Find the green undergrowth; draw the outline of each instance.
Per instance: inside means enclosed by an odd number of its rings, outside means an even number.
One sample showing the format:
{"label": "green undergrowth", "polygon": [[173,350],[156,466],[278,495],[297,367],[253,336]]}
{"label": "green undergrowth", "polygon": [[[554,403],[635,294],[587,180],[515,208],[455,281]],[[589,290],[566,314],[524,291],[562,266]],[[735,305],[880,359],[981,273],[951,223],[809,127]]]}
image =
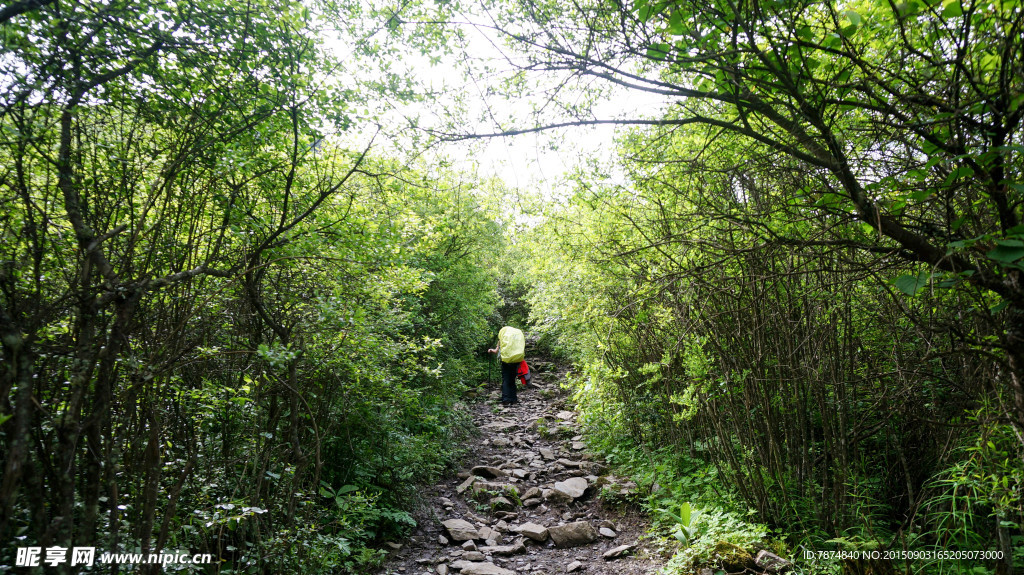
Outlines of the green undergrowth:
{"label": "green undergrowth", "polygon": [[[980,540],[981,522],[998,521],[1010,531],[1009,543],[1015,564],[1024,556],[1024,537],[1008,511],[999,516],[985,510],[1016,507],[1020,494],[1011,481],[1001,479],[1020,470],[984,474],[994,465],[986,459],[1008,462],[1010,437],[1002,427],[964,448],[968,455],[929,484],[930,498],[922,504],[932,512],[898,539],[879,518],[869,515],[880,503],[866,500],[859,507],[864,525],[848,529],[837,536],[798,525],[788,528],[770,525],[744,502],[717,466],[692,455],[689,450],[671,445],[655,447],[637,441],[577,394],[587,446],[605,459],[618,482],[603,480],[600,496],[606,505],[638,505],[650,519],[649,542],[668,559],[661,571],[663,575],[694,574],[707,567],[716,575],[742,571],[760,550],[766,550],[792,562],[792,573],[835,575],[864,569],[937,575],[958,574],[982,575],[996,573],[995,544]],[[624,496],[620,488],[625,477],[637,485]],[[982,553],[979,559],[963,559],[964,553]],[[893,557],[887,561],[877,561],[874,557]]]}
{"label": "green undergrowth", "polygon": [[766,549],[787,559],[792,555],[791,549],[766,526],[756,521],[753,511],[745,509],[733,496],[721,489],[721,482],[714,467],[675,452],[671,448],[647,449],[628,438],[596,432],[594,426],[585,426],[589,446],[605,458],[615,475],[631,479],[638,486],[633,494],[624,498],[613,488],[605,487],[600,494],[609,504],[636,503],[651,520],[649,536],[655,547],[670,558],[663,569],[666,574],[691,573],[702,567],[722,568],[722,542],[740,547],[753,555],[759,550]]}

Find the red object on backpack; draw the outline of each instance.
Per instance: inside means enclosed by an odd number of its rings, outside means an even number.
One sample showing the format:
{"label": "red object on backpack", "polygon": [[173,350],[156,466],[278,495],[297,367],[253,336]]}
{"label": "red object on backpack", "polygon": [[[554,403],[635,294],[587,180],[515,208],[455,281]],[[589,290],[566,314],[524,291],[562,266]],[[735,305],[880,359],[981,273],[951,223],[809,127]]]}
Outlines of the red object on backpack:
{"label": "red object on backpack", "polygon": [[532,377],[530,373],[529,368],[525,360],[520,362],[517,373],[517,376],[520,380],[523,386],[525,386],[531,381]]}

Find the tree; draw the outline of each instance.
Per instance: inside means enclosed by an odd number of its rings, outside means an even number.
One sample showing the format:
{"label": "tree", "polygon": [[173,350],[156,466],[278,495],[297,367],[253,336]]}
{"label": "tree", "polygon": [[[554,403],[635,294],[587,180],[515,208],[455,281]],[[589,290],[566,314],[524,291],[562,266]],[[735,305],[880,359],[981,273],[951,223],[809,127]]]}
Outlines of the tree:
{"label": "tree", "polygon": [[[1024,115],[1024,10],[1018,2],[802,2],[711,2],[663,1],[558,3],[529,1],[502,3],[491,25],[526,61],[509,58],[520,72],[555,74],[553,105],[543,107],[531,126],[503,124],[498,133],[507,135],[559,127],[608,123],[672,128],[701,127],[708,143],[729,132],[797,162],[806,176],[802,185],[775,190],[796,204],[827,211],[849,225],[868,225],[874,233],[828,240],[869,252],[887,252],[919,266],[916,271],[896,279],[896,286],[910,296],[928,288],[967,290],[989,303],[977,314],[1000,327],[998,341],[986,348],[1004,369],[1002,379],[1011,399],[1006,412],[1021,430],[1024,425],[1024,293],[1021,281],[1024,241],[1021,223],[1021,120]],[[575,97],[569,87],[603,85],[660,95],[671,104],[664,115],[595,119],[590,109],[559,98],[558,90]],[[802,240],[763,222],[753,222],[778,241],[798,245]],[[520,90],[523,75],[511,86]]]}
{"label": "tree", "polygon": [[[222,290],[242,273],[261,270],[267,250],[288,242],[288,232],[341,190],[363,160],[363,154],[348,154],[297,190],[297,172],[310,158],[327,118],[342,118],[347,100],[336,100],[317,74],[332,64],[318,49],[309,9],[297,2],[104,3],[62,2],[20,2],[4,9],[1,17],[0,80],[5,87],[0,105],[1,171],[0,328],[3,356],[0,372],[0,418],[4,431],[0,493],[0,538],[8,540],[16,524],[40,544],[94,544],[98,526],[105,525],[111,550],[122,536],[136,539],[144,552],[164,546],[182,486],[196,470],[197,450],[187,452],[166,497],[161,497],[164,468],[161,451],[169,426],[164,403],[185,355],[193,353],[200,337],[188,332],[202,317],[205,290]],[[122,498],[131,502],[134,533],[121,534]],[[131,454],[125,467],[139,472],[126,479],[117,470],[121,454]],[[161,518],[157,512],[168,501],[170,513]]]}

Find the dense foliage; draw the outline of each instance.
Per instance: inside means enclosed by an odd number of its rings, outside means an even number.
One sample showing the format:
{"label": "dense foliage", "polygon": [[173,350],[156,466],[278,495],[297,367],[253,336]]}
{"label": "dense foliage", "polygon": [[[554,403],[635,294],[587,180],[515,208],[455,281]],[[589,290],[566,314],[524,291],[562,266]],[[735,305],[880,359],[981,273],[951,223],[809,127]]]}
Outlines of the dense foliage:
{"label": "dense foliage", "polygon": [[[475,360],[492,329],[487,319],[533,317],[537,329],[578,362],[577,399],[593,441],[650,487],[649,506],[682,547],[672,567],[691,570],[722,538],[786,550],[767,530],[807,548],[994,550],[1002,560],[934,564],[936,571],[1009,571],[1024,559],[1024,167],[1024,7],[1019,0],[941,0],[814,2],[496,0],[460,20],[503,35],[512,76],[474,88],[483,96],[543,94],[529,123],[504,123],[522,106],[472,105],[463,93],[445,113],[481,109],[502,134],[604,123],[635,125],[619,140],[619,166],[589,165],[573,177],[574,191],[510,250],[502,236],[517,222],[499,182],[479,183],[425,161],[407,164],[369,145],[372,124],[400,102],[423,101],[404,68],[471,44],[462,25],[444,25],[463,2],[405,2],[393,10],[365,2],[24,0],[0,7],[0,520],[1,562],[25,545],[213,553],[219,572],[327,572],[366,569],[380,559],[379,543],[411,525],[409,494],[454,459],[468,420],[455,397],[481,374]],[[666,106],[608,119],[594,116],[603,94],[658,95]],[[340,58],[320,43],[328,28],[347,34]],[[467,54],[471,73],[498,74],[480,54]],[[479,137],[459,126],[435,127],[432,136]],[[382,135],[393,150],[417,139],[407,133]],[[854,572],[902,570],[905,565],[846,565]]]}
{"label": "dense foliage", "polygon": [[[488,320],[497,300],[488,262],[502,244],[499,229],[480,204],[474,184],[452,172],[423,165],[412,167],[343,146],[337,134],[354,127],[352,109],[373,96],[412,97],[382,79],[355,89],[324,50],[308,6],[286,0],[262,2],[93,3],[62,1],[17,3],[2,10],[0,129],[0,417],[0,537],[5,565],[19,546],[93,546],[104,551],[212,553],[216,572],[347,572],[376,562],[381,542],[410,526],[409,499],[414,483],[429,480],[454,458],[468,419],[454,400],[479,369],[471,359],[489,336]],[[353,27],[382,25],[354,5],[346,15]],[[382,53],[377,41],[364,37],[354,44],[365,58]]]}
{"label": "dense foliage", "polygon": [[[1022,173],[1021,120],[1024,115],[1024,10],[1019,2],[638,2],[513,2],[493,22],[522,55],[515,63],[568,96],[506,133],[612,122],[639,125],[620,141],[621,179],[599,165],[581,171],[569,206],[551,209],[522,257],[534,270],[523,275],[538,326],[551,326],[585,369],[578,396],[593,430],[608,437],[630,437],[638,446],[671,447],[672,458],[711,463],[730,493],[771,525],[811,537],[807,544],[892,548],[998,549],[1005,559],[986,566],[1006,570],[1024,554],[1024,425]],[[668,107],[604,120],[569,88],[584,83],[661,96]]]}

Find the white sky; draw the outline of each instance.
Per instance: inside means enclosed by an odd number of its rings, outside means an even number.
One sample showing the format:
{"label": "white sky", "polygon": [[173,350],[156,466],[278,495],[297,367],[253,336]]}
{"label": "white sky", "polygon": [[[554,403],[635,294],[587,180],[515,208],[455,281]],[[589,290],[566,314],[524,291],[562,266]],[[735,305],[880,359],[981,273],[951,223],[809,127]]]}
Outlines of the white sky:
{"label": "white sky", "polygon": [[[556,198],[569,191],[564,183],[564,175],[585,160],[597,160],[606,166],[613,166],[615,157],[614,138],[617,128],[612,125],[561,129],[520,135],[488,138],[442,144],[426,153],[427,157],[441,155],[448,157],[456,169],[486,177],[496,176],[512,188],[540,191],[545,199]],[[478,119],[488,115],[499,116],[503,120],[511,116],[522,118],[515,128],[531,127],[529,116],[532,105],[540,105],[527,94],[521,101],[505,102],[495,98],[486,103],[481,95],[489,82],[496,82],[501,76],[499,71],[486,78],[477,76],[466,80],[456,56],[444,56],[439,64],[430,66],[426,57],[415,55],[396,66],[395,71],[404,69],[426,86],[444,90],[444,95],[434,102],[397,108],[383,102],[385,121],[397,127],[407,125],[409,117],[419,116],[419,125],[444,125],[438,112],[446,107],[461,110],[471,122],[461,130],[488,133],[496,131],[495,122]],[[478,64],[486,62],[498,70],[508,70],[509,65],[497,47],[501,42],[487,29],[466,26],[465,30],[470,52]],[[654,96],[631,93],[605,100],[595,112],[599,118],[619,117],[636,110],[652,110],[661,102]],[[351,53],[351,48],[335,40],[328,39],[328,44],[339,54]],[[342,58],[356,66],[366,66],[369,62],[356,62],[351,58]],[[500,109],[487,111],[487,105]],[[393,141],[400,149],[405,144]]]}

